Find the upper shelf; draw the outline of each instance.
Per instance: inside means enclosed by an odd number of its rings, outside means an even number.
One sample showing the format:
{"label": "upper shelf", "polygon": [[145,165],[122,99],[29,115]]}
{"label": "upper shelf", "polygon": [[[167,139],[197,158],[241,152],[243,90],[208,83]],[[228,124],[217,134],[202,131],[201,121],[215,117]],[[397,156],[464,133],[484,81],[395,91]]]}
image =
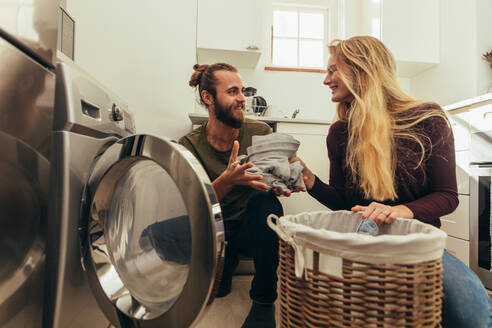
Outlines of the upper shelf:
{"label": "upper shelf", "polygon": [[219,62],[227,63],[239,68],[254,68],[257,64],[261,55],[261,51],[255,50],[243,50],[245,51],[237,50],[220,49],[202,48],[197,48],[197,55],[199,64],[211,64]]}

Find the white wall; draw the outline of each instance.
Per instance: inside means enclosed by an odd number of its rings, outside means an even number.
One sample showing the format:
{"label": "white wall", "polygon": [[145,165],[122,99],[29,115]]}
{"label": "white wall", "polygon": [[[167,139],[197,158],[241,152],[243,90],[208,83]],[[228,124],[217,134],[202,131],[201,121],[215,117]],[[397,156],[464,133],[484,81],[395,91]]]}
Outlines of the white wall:
{"label": "white wall", "polygon": [[[476,54],[481,55],[492,50],[492,1],[488,0],[477,0],[477,49]],[[492,69],[486,61],[481,59],[477,61],[477,94],[483,94],[488,92],[492,92]]]}
{"label": "white wall", "polygon": [[345,39],[359,34],[361,22],[360,23],[359,14],[360,8],[359,4],[359,0],[339,0],[340,5],[343,9],[344,19],[343,26],[344,33],[341,33],[341,37]]}
{"label": "white wall", "polygon": [[195,60],[195,41],[196,1],[172,1],[150,0],[143,1],[93,0],[67,0],[67,10],[76,21],[75,30],[75,61],[98,80],[128,102],[130,110],[135,114],[137,131],[177,138],[187,132],[191,126],[187,113],[193,111],[193,101],[192,90],[187,83]]}

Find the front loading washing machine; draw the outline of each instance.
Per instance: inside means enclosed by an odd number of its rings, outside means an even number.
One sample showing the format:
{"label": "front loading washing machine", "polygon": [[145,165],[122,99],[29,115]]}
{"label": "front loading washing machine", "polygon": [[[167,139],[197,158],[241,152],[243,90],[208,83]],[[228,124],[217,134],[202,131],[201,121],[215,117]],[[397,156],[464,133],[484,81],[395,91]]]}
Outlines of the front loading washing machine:
{"label": "front loading washing machine", "polygon": [[136,135],[133,118],[125,103],[73,64],[60,63],[57,67],[50,215],[47,246],[47,285],[45,303],[44,327],[56,328],[101,327],[186,327],[193,326],[213,301],[215,282],[221,279],[218,268],[224,257],[224,232],[220,207],[207,174],[193,155],[180,145],[170,139],[148,135]]}

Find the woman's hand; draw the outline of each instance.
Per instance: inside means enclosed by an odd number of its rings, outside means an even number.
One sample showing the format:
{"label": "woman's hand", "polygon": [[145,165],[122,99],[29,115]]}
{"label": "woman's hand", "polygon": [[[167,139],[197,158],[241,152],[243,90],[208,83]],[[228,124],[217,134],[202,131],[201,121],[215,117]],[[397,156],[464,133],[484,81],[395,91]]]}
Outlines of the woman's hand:
{"label": "woman's hand", "polygon": [[268,187],[265,183],[259,182],[264,178],[260,175],[252,175],[247,173],[246,170],[254,166],[250,162],[243,164],[239,164],[236,162],[239,148],[239,142],[236,140],[233,145],[227,168],[219,177],[212,182],[212,184],[219,200],[223,198],[235,185],[245,185],[257,190],[268,191]]}
{"label": "woman's hand", "polygon": [[351,208],[351,212],[363,212],[362,219],[368,218],[374,221],[379,225],[383,223],[390,224],[398,217],[401,218],[414,219],[414,214],[408,207],[404,205],[390,206],[375,202],[373,202],[366,206],[357,205]]}
{"label": "woman's hand", "polygon": [[302,172],[303,176],[303,180],[307,190],[309,190],[313,187],[315,180],[315,176],[313,173],[299,157],[293,157],[289,159],[289,163],[296,162],[294,161],[299,161],[303,167],[303,171]]}
{"label": "woman's hand", "polygon": [[[302,186],[298,186],[293,190],[287,189],[284,191],[284,195],[287,197],[289,197],[292,193],[297,192],[303,191],[302,190],[306,187]],[[280,192],[277,188],[273,187],[272,190],[273,193],[278,196],[282,194]]]}

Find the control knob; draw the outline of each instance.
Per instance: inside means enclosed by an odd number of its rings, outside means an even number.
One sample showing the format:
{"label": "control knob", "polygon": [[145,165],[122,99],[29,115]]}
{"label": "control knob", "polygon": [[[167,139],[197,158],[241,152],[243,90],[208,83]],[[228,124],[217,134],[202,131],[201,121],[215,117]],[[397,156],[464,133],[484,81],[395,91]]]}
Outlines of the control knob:
{"label": "control knob", "polygon": [[115,104],[113,104],[112,109],[112,117],[114,121],[122,121],[123,119],[123,113],[119,107]]}

